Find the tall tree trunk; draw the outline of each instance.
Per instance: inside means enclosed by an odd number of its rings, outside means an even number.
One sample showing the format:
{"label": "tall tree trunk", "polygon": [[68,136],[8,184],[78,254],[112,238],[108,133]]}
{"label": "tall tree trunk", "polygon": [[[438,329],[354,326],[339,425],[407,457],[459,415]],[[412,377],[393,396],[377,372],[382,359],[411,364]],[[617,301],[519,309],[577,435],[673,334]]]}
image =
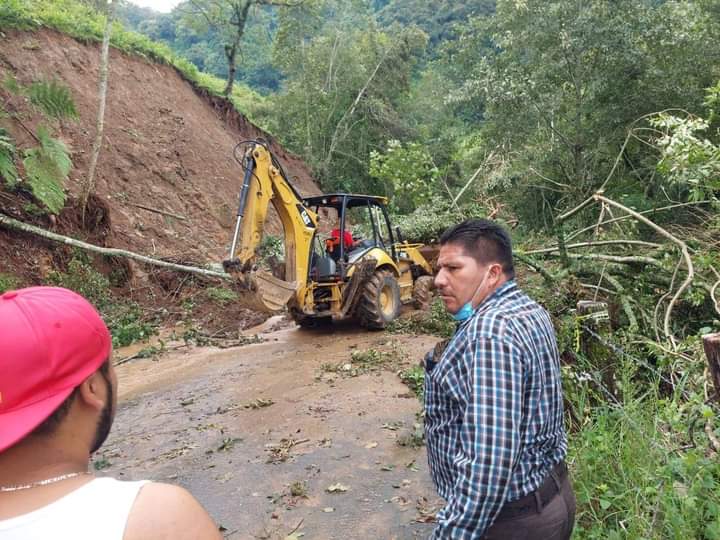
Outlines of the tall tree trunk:
{"label": "tall tree trunk", "polygon": [[222,94],[228,99],[232,92],[236,70],[236,61],[248,17],[249,10],[252,4],[258,3],[258,0],[246,0],[242,2],[234,3],[233,8],[233,14],[234,20],[229,21],[236,29],[232,45],[225,45],[225,52],[228,63],[228,76],[225,88]]}
{"label": "tall tree trunk", "polygon": [[104,118],[106,101],[109,57],[109,45],[112,29],[112,21],[114,13],[114,4],[113,0],[107,0],[106,9],[106,22],[104,31],[101,55],[99,87],[98,93],[99,99],[99,106],[96,127],[96,136],[93,145],[88,175],[83,186],[81,197],[82,221],[85,225],[85,214],[89,198],[95,189],[95,176],[98,159],[102,143],[104,128]]}
{"label": "tall tree trunk", "polygon": [[225,52],[228,63],[228,73],[226,85],[223,94],[225,97],[229,98],[232,92],[236,70],[237,42],[225,47]]}

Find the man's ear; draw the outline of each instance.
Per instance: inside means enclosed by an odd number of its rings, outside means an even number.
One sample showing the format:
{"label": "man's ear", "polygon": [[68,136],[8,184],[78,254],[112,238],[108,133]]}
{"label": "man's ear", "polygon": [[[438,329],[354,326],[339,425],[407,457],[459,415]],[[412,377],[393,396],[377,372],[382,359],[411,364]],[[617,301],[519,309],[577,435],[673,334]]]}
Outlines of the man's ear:
{"label": "man's ear", "polygon": [[105,403],[108,398],[107,393],[107,385],[103,377],[99,371],[96,371],[79,386],[78,396],[84,405],[100,410],[104,407]]}
{"label": "man's ear", "polygon": [[502,278],[503,274],[503,270],[502,265],[498,264],[499,263],[495,263],[491,265],[489,272],[490,272],[490,278],[496,283]]}

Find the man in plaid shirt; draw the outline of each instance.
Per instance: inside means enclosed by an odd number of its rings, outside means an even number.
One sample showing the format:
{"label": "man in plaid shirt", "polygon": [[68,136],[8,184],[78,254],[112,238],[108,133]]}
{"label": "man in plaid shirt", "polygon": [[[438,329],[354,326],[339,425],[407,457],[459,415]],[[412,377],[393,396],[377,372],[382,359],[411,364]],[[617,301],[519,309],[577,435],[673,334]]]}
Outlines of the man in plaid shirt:
{"label": "man in plaid shirt", "polygon": [[564,462],[567,444],[563,421],[563,405],[558,351],[552,323],[546,311],[522,292],[515,283],[511,243],[508,233],[498,225],[488,220],[469,220],[447,230],[441,238],[435,283],[447,309],[459,323],[456,331],[443,350],[439,346],[425,357],[425,427],[430,470],[438,492],[447,502],[439,513],[432,539],[569,539],[574,524],[575,500]]}

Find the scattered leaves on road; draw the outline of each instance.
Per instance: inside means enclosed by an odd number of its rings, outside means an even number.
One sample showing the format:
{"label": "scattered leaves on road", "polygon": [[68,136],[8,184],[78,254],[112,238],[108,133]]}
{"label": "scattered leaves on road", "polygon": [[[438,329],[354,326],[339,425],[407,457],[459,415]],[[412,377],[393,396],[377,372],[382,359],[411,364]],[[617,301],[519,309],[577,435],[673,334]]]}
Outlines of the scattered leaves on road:
{"label": "scattered leaves on road", "polygon": [[274,404],[273,400],[269,398],[264,399],[262,398],[258,398],[247,403],[243,405],[243,408],[248,409],[258,409],[270,406]]}
{"label": "scattered leaves on road", "polygon": [[293,447],[310,441],[307,439],[302,439],[298,440],[291,438],[282,438],[279,443],[266,445],[267,450],[270,454],[268,459],[268,463],[278,463],[286,461],[290,457],[290,453]]}
{"label": "scattered leaves on road", "polygon": [[337,483],[331,485],[326,488],[326,491],[330,493],[340,493],[347,492],[349,488],[349,487],[341,483]]}

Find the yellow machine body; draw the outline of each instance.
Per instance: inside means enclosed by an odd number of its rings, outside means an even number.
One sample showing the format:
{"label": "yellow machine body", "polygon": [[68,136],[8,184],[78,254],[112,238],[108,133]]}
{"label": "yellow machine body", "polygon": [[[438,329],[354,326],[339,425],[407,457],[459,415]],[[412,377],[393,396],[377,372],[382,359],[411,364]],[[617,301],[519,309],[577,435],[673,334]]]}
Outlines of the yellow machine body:
{"label": "yellow machine body", "polygon": [[[325,319],[339,320],[360,315],[360,322],[370,327],[381,328],[399,313],[397,303],[407,303],[413,300],[418,276],[431,274],[431,268],[420,252],[421,244],[395,242],[387,248],[375,245],[359,250],[350,261],[347,255],[331,263],[329,256],[319,256],[313,250],[313,242],[317,241],[318,215],[311,205],[334,204],[343,197],[343,206],[349,198],[359,205],[364,200],[381,208],[388,203],[383,197],[339,194],[302,199],[287,180],[280,166],[263,143],[254,142],[242,156],[245,173],[230,259],[224,262],[225,269],[238,274],[244,287],[240,300],[246,307],[262,312],[273,313],[287,308],[299,324]],[[282,276],[257,267],[256,252],[262,240],[270,203],[274,207],[282,223],[285,258]],[[327,275],[320,275],[319,258],[333,267],[337,261],[337,270]]]}

